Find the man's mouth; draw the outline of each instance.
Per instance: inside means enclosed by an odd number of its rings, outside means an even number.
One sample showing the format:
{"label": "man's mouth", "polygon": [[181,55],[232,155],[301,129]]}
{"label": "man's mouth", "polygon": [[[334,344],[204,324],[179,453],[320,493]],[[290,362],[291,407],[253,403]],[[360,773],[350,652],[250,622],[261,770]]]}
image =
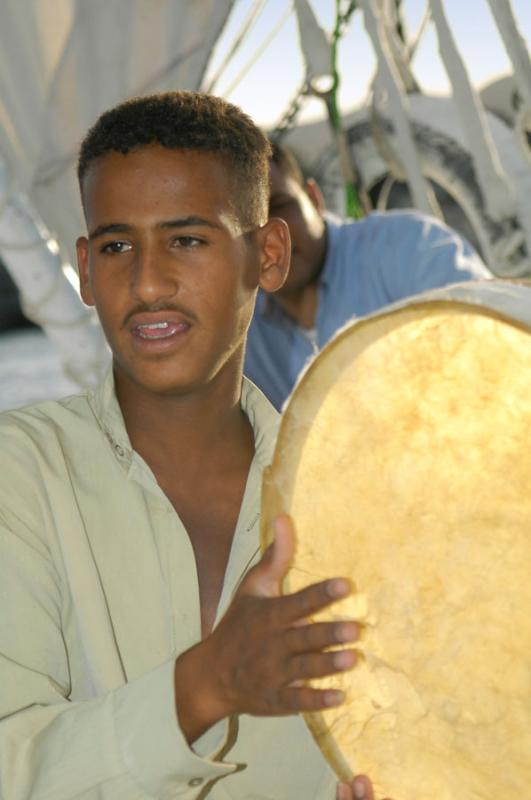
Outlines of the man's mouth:
{"label": "man's mouth", "polygon": [[182,341],[190,331],[194,324],[194,316],[181,310],[175,309],[151,309],[144,311],[138,311],[130,314],[126,322],[126,326],[129,330],[134,340],[145,352],[157,352],[172,349],[174,343]]}
{"label": "man's mouth", "polygon": [[190,327],[183,322],[179,323],[163,321],[161,322],[140,324],[135,326],[133,330],[141,339],[161,339],[168,338],[179,332],[181,332]]}

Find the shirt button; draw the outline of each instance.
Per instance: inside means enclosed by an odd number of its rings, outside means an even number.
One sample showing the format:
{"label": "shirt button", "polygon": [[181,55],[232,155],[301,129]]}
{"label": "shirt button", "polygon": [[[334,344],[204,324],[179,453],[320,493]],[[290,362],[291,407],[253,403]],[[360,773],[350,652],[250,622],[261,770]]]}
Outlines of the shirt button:
{"label": "shirt button", "polygon": [[195,777],[191,779],[190,779],[188,783],[189,786],[192,787],[198,786],[202,784],[203,783],[203,779],[199,777]]}
{"label": "shirt button", "polygon": [[115,450],[117,454],[119,457],[123,457],[125,455],[125,451],[124,450],[120,445],[116,444],[115,446]]}

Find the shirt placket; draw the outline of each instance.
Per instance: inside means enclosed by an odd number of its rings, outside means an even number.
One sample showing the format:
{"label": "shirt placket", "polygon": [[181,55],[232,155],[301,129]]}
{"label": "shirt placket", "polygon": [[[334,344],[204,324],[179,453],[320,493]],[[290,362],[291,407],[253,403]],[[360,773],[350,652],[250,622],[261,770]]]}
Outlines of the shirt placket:
{"label": "shirt placket", "polygon": [[137,464],[135,479],[142,484],[154,523],[152,529],[155,537],[161,565],[161,571],[165,578],[169,609],[171,609],[172,649],[173,653],[180,653],[197,643],[201,637],[201,619],[199,585],[195,557],[190,539],[184,526],[173,506],[160,487],[150,469],[136,453],[135,460]]}
{"label": "shirt placket", "polygon": [[215,625],[217,625],[232,600],[234,595],[250,567],[258,560],[260,553],[259,531],[260,513],[261,469],[256,454],[250,468],[245,490],[226,569],[223,588],[216,614]]}

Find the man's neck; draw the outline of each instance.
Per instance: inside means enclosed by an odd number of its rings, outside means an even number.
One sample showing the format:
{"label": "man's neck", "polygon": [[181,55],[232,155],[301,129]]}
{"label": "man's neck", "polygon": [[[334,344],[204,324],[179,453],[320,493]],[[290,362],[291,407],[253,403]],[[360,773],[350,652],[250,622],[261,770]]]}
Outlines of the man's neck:
{"label": "man's neck", "polygon": [[293,319],[296,324],[305,329],[313,329],[316,324],[318,305],[318,283],[316,280],[302,289],[282,295],[277,295],[275,299],[282,309]]}
{"label": "man's neck", "polygon": [[205,457],[232,447],[237,450],[240,444],[248,441],[250,425],[240,406],[241,374],[233,376],[220,376],[207,385],[184,394],[156,394],[116,379],[116,391],[128,434],[133,447],[151,467],[161,463],[175,463],[175,450],[177,445],[181,456],[186,453],[186,468],[190,470],[199,469]]}
{"label": "man's neck", "polygon": [[311,274],[307,276],[307,282],[304,286],[289,291],[284,288],[274,295],[274,299],[279,305],[294,321],[300,327],[309,330],[315,329],[319,302],[319,290],[322,274],[325,267],[329,246],[329,234],[328,229],[325,225],[321,239],[316,247],[315,256],[317,260],[318,268]]}

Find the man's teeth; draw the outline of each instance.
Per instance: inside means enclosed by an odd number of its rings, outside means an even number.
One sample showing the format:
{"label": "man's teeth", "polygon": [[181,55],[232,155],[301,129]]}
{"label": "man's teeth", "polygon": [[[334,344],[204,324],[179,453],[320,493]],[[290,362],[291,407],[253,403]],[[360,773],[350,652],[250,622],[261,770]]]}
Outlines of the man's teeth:
{"label": "man's teeth", "polygon": [[174,335],[176,331],[176,325],[170,323],[166,321],[161,322],[141,324],[137,326],[138,335],[142,338],[148,339],[167,338]]}

